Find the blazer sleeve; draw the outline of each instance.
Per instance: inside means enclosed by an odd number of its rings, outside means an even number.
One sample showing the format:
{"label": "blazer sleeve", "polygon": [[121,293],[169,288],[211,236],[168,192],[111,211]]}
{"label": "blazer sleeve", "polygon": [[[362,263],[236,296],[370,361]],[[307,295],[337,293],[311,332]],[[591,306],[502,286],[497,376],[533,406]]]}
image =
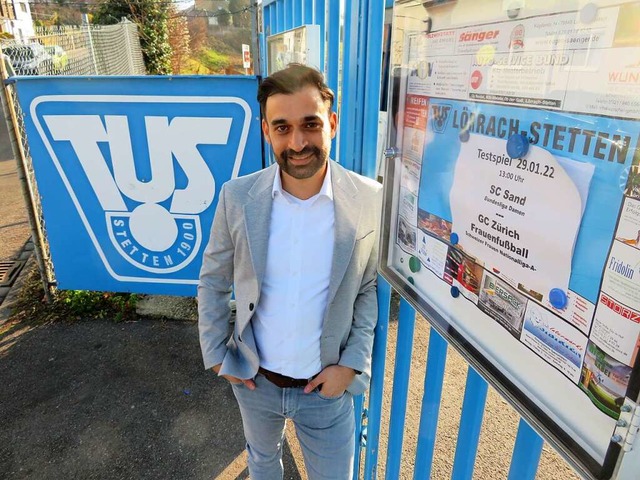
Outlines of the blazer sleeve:
{"label": "blazer sleeve", "polygon": [[359,289],[354,302],[352,323],[350,332],[345,346],[341,353],[339,365],[347,366],[355,370],[358,375],[364,373],[369,377],[371,369],[371,359],[374,336],[374,331],[378,317],[377,284],[378,245],[382,196],[382,192],[379,187],[374,193],[375,197],[374,208],[371,214],[374,219],[374,241],[367,262]]}
{"label": "blazer sleeve", "polygon": [[226,195],[226,190],[224,185],[221,190],[207,247],[204,253],[198,287],[198,324],[200,344],[205,368],[208,369],[223,362],[227,350],[226,342],[230,334],[230,324],[231,314],[230,303],[233,281],[234,269],[233,265],[234,253],[234,245],[227,220]]}

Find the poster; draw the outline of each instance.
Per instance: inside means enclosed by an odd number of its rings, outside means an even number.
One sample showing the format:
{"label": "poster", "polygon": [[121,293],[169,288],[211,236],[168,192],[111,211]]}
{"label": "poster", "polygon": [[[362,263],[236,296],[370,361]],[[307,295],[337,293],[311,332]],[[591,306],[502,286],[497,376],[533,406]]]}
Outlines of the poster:
{"label": "poster", "polygon": [[[464,15],[468,2],[450,5],[430,18],[431,30],[404,33],[396,144],[402,152],[392,169],[395,181],[395,198],[385,255],[391,280],[407,279],[412,297],[425,305],[445,331],[451,327],[505,375],[553,424],[584,457],[603,466],[610,451],[610,439],[625,398],[638,398],[640,334],[640,76],[640,6],[634,1],[570,11],[539,6],[497,21],[475,21],[475,16],[491,16],[491,8]],[[473,19],[468,23],[454,24],[457,18]]]}

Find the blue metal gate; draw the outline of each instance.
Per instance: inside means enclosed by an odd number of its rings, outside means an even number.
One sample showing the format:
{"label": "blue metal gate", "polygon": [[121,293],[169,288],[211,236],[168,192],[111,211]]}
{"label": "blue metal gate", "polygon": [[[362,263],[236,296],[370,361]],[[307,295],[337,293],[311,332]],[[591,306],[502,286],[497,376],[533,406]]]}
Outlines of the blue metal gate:
{"label": "blue metal gate", "polygon": [[[378,148],[378,114],[380,107],[384,9],[393,7],[393,2],[378,0],[265,0],[262,4],[262,30],[260,37],[262,74],[267,75],[267,37],[305,25],[318,25],[320,29],[320,61],[330,88],[339,93],[337,105],[340,121],[335,157],[340,164],[375,179]],[[380,445],[383,391],[392,287],[380,276],[378,289],[379,315],[373,353],[372,379],[367,406],[363,397],[356,399],[357,438],[355,478],[376,479],[378,470]],[[401,299],[400,305],[385,472],[385,479],[400,478],[401,462],[416,312],[406,300]],[[431,328],[414,470],[414,478],[430,478],[431,474],[448,342]],[[469,365],[452,476],[453,480],[472,479],[488,388],[488,383]],[[535,478],[544,440],[521,418],[513,451],[508,479],[526,480]],[[364,465],[360,460],[364,448]]]}

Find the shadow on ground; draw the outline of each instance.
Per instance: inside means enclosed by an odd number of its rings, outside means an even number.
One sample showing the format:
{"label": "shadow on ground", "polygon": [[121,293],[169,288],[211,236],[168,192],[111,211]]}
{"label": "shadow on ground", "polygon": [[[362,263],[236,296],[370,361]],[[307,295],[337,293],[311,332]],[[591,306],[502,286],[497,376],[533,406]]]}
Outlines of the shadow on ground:
{"label": "shadow on ground", "polygon": [[[93,320],[50,324],[22,330],[21,334],[0,339],[0,477],[7,479],[81,478],[86,479],[226,479],[247,478],[240,416],[230,387],[226,382],[203,370],[197,339],[197,327],[194,323],[145,320],[129,323]],[[300,478],[287,444],[284,461],[288,480]]]}

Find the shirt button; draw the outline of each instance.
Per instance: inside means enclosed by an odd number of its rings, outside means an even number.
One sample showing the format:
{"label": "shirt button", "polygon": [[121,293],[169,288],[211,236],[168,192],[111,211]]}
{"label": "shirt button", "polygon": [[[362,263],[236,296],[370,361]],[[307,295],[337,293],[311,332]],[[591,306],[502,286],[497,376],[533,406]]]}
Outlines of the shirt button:
{"label": "shirt button", "polygon": [[251,303],[249,305],[249,310],[252,311],[254,310],[254,305],[255,304]]}

